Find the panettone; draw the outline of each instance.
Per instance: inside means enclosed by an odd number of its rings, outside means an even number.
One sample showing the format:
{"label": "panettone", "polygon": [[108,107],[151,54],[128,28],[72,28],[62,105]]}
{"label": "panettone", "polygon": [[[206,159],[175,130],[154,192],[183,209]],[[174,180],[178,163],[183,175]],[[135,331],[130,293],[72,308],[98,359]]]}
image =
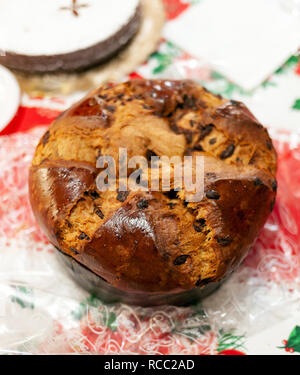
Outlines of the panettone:
{"label": "panettone", "polygon": [[[175,293],[195,289],[224,279],[240,264],[252,246],[274,205],[277,187],[276,178],[276,153],[267,131],[241,102],[226,100],[209,92],[192,81],[134,80],[125,83],[100,87],[64,113],[50,126],[37,147],[30,172],[29,184],[32,207],[38,222],[54,246],[110,285],[122,291],[133,293]],[[96,166],[99,155],[110,155],[118,158],[120,148],[127,148],[128,156],[142,155],[148,159],[152,156],[204,156],[204,198],[198,202],[186,201],[184,188],[180,191],[98,191],[96,181],[99,171]]]}

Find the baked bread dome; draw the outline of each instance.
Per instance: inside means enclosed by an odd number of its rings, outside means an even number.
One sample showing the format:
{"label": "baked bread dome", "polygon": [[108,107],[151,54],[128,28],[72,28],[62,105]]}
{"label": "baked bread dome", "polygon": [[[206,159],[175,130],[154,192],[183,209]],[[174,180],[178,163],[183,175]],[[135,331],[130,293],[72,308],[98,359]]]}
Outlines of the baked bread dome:
{"label": "baked bread dome", "polygon": [[[226,278],[241,262],[247,254],[273,208],[276,194],[276,154],[267,131],[241,102],[229,101],[212,94],[192,81],[134,80],[125,83],[100,87],[57,118],[42,138],[37,148],[30,171],[29,185],[32,208],[39,224],[55,247],[115,288],[131,293],[179,293],[184,291],[198,289]],[[148,158],[152,155],[181,156],[187,155],[204,157],[204,198],[199,202],[186,202],[184,189],[177,193],[171,190],[167,192],[136,191],[126,192],[111,191],[101,192],[97,190],[96,181],[97,173],[96,162],[99,155],[111,155],[117,158],[120,147],[126,147],[129,156],[142,155]]]}
{"label": "baked bread dome", "polygon": [[140,25],[141,15],[140,0],[42,0],[28,0],[24,1],[14,0],[0,0],[0,63],[8,67],[28,72],[49,72],[81,70],[91,66],[105,61],[119,52],[134,37]]}

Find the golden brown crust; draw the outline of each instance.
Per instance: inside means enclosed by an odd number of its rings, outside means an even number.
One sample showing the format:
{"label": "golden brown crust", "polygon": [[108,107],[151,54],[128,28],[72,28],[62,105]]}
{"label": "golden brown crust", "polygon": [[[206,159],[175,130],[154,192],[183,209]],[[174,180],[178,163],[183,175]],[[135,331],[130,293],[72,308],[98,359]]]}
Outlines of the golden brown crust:
{"label": "golden brown crust", "polygon": [[[30,172],[30,196],[33,209],[38,221],[53,244],[114,286],[127,291],[176,292],[202,286],[212,281],[219,281],[234,270],[247,254],[273,207],[276,194],[276,154],[268,133],[242,103],[225,100],[208,92],[203,88],[191,81],[159,81],[135,80],[114,86],[104,86],[90,94],[59,117],[51,126],[38,145]],[[203,155],[205,163],[205,198],[197,203],[186,203],[186,192],[131,192],[127,194],[109,191],[97,192],[95,181],[97,175],[96,160],[99,155],[112,155],[117,158],[119,147],[127,147],[128,156],[141,155],[148,157],[152,155],[167,156]]]}

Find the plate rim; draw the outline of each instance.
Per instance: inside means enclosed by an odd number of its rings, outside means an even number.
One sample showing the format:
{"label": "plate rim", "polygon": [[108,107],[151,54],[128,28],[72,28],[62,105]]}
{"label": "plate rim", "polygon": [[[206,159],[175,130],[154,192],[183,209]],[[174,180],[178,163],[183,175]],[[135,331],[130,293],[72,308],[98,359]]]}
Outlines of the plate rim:
{"label": "plate rim", "polygon": [[[12,99],[11,104],[9,110],[5,114],[3,118],[3,121],[0,122],[0,132],[4,130],[14,117],[17,112],[18,109],[20,104],[21,92],[20,87],[16,78],[11,71],[2,65],[0,65],[0,76],[4,77],[5,82],[9,83],[10,87],[10,92],[8,97],[15,98],[14,102]],[[8,102],[5,98],[4,103]]]}

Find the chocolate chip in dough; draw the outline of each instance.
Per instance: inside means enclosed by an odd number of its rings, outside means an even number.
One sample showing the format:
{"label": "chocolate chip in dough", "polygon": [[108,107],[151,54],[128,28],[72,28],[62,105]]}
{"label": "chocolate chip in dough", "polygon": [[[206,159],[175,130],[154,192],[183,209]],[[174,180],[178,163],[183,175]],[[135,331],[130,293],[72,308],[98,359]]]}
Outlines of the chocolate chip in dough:
{"label": "chocolate chip in dough", "polygon": [[193,149],[194,151],[198,151],[202,152],[203,151],[203,147],[201,145],[197,145],[196,146],[195,145]]}
{"label": "chocolate chip in dough", "polygon": [[111,113],[114,113],[116,111],[116,107],[112,105],[108,105],[104,108]]}
{"label": "chocolate chip in dough", "polygon": [[156,153],[151,150],[147,150],[146,153],[146,157],[148,161],[151,161],[151,157],[155,157],[157,156]]}
{"label": "chocolate chip in dough", "polygon": [[119,193],[118,191],[117,199],[118,201],[123,202],[126,200],[129,194],[129,192],[127,191],[120,191]]}
{"label": "chocolate chip in dough", "polygon": [[205,137],[211,133],[214,127],[214,125],[213,124],[209,124],[205,126],[200,125],[199,129],[200,131],[200,140],[203,140]]}
{"label": "chocolate chip in dough", "polygon": [[273,211],[275,204],[275,200],[274,198],[271,202],[270,209],[271,213]]}
{"label": "chocolate chip in dough", "polygon": [[210,190],[206,192],[206,196],[208,199],[212,199],[217,200],[220,198],[220,194],[216,191],[214,190]]}
{"label": "chocolate chip in dough", "polygon": [[68,248],[76,255],[80,254],[80,252],[76,249],[72,247]]}
{"label": "chocolate chip in dough", "polygon": [[272,145],[271,141],[266,141],[266,145],[269,150],[272,150]]}
{"label": "chocolate chip in dough", "polygon": [[104,219],[104,215],[102,211],[98,208],[95,209],[95,214],[102,219]]}
{"label": "chocolate chip in dough", "polygon": [[91,191],[90,194],[91,197],[95,200],[100,198],[100,196],[98,192],[96,191]]}
{"label": "chocolate chip in dough", "polygon": [[200,220],[196,220],[193,224],[193,226],[196,232],[201,232],[206,223],[206,220],[204,219],[198,219]]}
{"label": "chocolate chip in dough", "polygon": [[185,263],[189,256],[190,255],[182,255],[178,256],[174,261],[173,263],[176,267],[177,266],[181,265]]}
{"label": "chocolate chip in dough", "polygon": [[78,239],[81,240],[86,240],[84,239],[89,240],[90,240],[89,236],[85,233],[83,232],[79,235]]}
{"label": "chocolate chip in dough", "polygon": [[255,186],[259,186],[264,184],[263,183],[261,179],[257,178],[255,178],[254,183]]}
{"label": "chocolate chip in dough", "polygon": [[50,136],[50,131],[47,131],[44,135],[42,139],[42,143],[44,146],[48,143]]}
{"label": "chocolate chip in dough", "polygon": [[235,145],[234,144],[230,144],[220,155],[220,159],[222,159],[223,160],[228,158],[231,157],[235,149]]}
{"label": "chocolate chip in dough", "polygon": [[144,209],[148,208],[149,204],[149,201],[143,198],[143,200],[142,198],[139,202],[138,200],[137,207],[140,209]]}
{"label": "chocolate chip in dough", "polygon": [[228,246],[232,241],[232,238],[228,235],[224,237],[218,236],[215,237],[215,238],[220,245],[226,247],[224,246]]}

